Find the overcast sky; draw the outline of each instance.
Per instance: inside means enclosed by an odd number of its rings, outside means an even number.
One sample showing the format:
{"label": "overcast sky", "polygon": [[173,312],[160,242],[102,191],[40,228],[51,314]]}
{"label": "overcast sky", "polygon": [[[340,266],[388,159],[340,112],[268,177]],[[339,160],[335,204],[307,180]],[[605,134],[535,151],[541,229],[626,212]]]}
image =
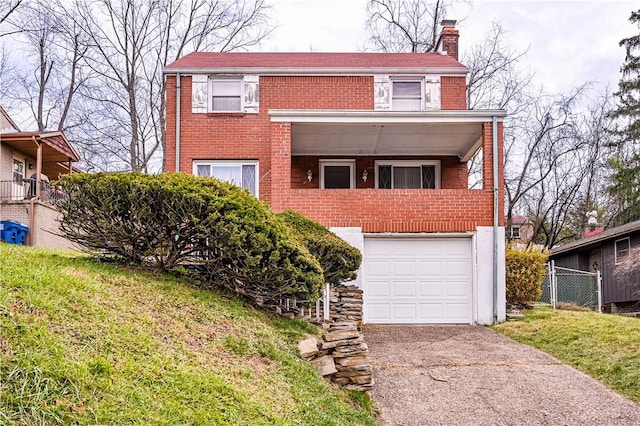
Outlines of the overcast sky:
{"label": "overcast sky", "polygon": [[[608,85],[615,91],[620,76],[619,71],[624,59],[624,50],[618,45],[621,39],[639,33],[628,21],[631,11],[639,6],[637,1],[615,0],[581,1],[510,1],[473,0],[456,8],[447,18],[459,20],[461,50],[483,39],[493,20],[501,22],[510,44],[519,51],[529,50],[523,64],[536,75],[536,82],[552,93],[565,93],[588,80],[604,86]],[[271,0],[273,15],[279,25],[274,36],[260,49],[266,51],[303,51],[346,52],[364,50],[366,35],[364,26],[367,0]]]}

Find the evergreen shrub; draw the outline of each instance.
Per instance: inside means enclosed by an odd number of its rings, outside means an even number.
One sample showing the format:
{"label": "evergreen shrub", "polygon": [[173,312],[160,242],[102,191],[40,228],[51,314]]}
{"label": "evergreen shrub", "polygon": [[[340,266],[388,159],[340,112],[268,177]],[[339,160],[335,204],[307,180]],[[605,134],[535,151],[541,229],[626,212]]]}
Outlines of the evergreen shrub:
{"label": "evergreen shrub", "polygon": [[148,175],[137,173],[100,173],[96,174],[75,174],[63,177],[59,183],[67,195],[59,204],[62,216],[60,229],[67,238],[99,257],[109,257],[128,264],[146,264],[169,271],[186,270],[196,278],[211,285],[221,286],[246,296],[259,304],[274,305],[283,297],[312,300],[319,297],[324,281],[321,267],[305,246],[269,207],[244,190],[212,178],[196,177],[179,173]]}
{"label": "evergreen shrub", "polygon": [[356,278],[356,271],[360,266],[362,258],[360,251],[343,240],[323,226],[294,211],[289,210],[278,214],[292,230],[298,235],[306,246],[311,254],[315,256],[323,270],[325,281],[334,285],[338,285],[345,281],[350,281]]}

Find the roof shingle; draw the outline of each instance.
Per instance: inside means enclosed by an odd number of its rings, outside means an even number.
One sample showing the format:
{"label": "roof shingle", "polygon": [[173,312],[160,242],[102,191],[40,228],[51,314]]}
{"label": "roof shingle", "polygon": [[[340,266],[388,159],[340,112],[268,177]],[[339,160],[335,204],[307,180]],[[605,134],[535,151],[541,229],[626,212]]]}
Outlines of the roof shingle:
{"label": "roof shingle", "polygon": [[415,68],[466,68],[462,64],[450,56],[437,53],[323,53],[319,52],[299,53],[293,53],[277,52],[273,53],[259,52],[194,52],[179,59],[166,67],[167,72],[176,69],[190,69],[251,68],[280,68],[284,69],[299,68]]}

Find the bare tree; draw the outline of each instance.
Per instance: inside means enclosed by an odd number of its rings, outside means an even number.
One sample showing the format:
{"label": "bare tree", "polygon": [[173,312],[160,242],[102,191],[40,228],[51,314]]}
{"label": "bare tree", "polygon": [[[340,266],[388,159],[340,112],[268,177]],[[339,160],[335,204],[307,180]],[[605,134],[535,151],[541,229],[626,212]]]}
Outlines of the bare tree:
{"label": "bare tree", "polygon": [[84,35],[90,42],[86,62],[97,78],[89,89],[85,88],[82,93],[83,98],[93,107],[93,116],[100,118],[87,123],[85,138],[93,149],[102,149],[101,155],[96,156],[95,167],[104,168],[102,157],[112,157],[110,168],[149,171],[160,167],[165,138],[165,109],[163,67],[188,52],[205,49],[226,51],[246,48],[260,42],[269,33],[266,3],[262,0],[193,0],[189,1],[163,0],[152,2],[133,0],[102,0],[95,2],[84,0],[76,4],[77,23],[84,31]]}
{"label": "bare tree", "polygon": [[48,2],[37,0],[24,5],[12,16],[11,25],[16,28],[21,28],[17,42],[27,54],[22,61],[21,66],[13,69],[8,75],[12,83],[5,93],[5,98],[13,101],[22,110],[31,110],[38,131],[54,128],[60,130],[66,129],[73,99],[78,87],[84,82],[78,76],[81,59],[86,48],[82,45],[73,22],[49,7]]}
{"label": "bare tree", "polygon": [[601,203],[600,194],[604,193],[602,186],[606,182],[601,176],[606,156],[605,151],[609,136],[607,114],[610,98],[606,93],[595,100],[585,100],[589,88],[583,85],[569,96],[538,96],[523,113],[513,117],[513,133],[509,135],[510,140],[505,147],[505,168],[507,225],[516,210],[523,211],[534,223],[533,239],[548,247],[580,237],[586,211]]}
{"label": "bare tree", "polygon": [[370,40],[375,50],[380,50],[386,52],[413,52],[413,53],[434,51],[436,47],[439,26],[452,2],[448,0],[427,1],[423,0],[369,0],[367,7],[368,19],[366,23],[370,33]]}
{"label": "bare tree", "polygon": [[83,167],[89,170],[128,170],[155,171],[161,168],[165,137],[165,83],[162,72],[164,66],[187,53],[198,50],[214,50],[225,51],[245,49],[258,43],[272,31],[268,18],[269,7],[264,0],[161,0],[150,2],[139,0],[80,0],[73,2],[62,0],[32,0],[12,14],[11,27],[22,31],[13,35],[30,54],[31,61],[8,76],[9,97],[30,111],[39,130],[54,128],[64,130],[80,149],[84,157]]}
{"label": "bare tree", "polygon": [[[23,0],[4,0],[0,5],[0,26],[7,21],[9,17],[17,11],[20,6],[23,2]],[[9,33],[0,32],[0,37],[7,35]]]}
{"label": "bare tree", "polygon": [[[517,51],[504,42],[505,34],[504,30],[498,22],[493,24],[484,39],[471,47],[463,56],[462,62],[468,66],[469,70],[467,81],[467,104],[469,109],[505,109],[512,115],[518,114],[521,110],[526,108],[530,100],[528,89],[533,76],[531,73],[522,71],[520,64],[526,55],[526,51]],[[479,189],[482,184],[482,149],[470,159],[468,164],[469,174],[469,187]],[[505,134],[511,133],[510,122],[506,121],[504,130]]]}

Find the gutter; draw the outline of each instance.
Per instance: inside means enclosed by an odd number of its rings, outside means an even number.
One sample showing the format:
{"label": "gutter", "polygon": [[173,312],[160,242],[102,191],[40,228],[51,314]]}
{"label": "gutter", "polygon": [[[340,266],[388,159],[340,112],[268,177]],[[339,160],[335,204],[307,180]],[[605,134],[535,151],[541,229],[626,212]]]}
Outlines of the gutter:
{"label": "gutter", "polygon": [[493,214],[494,212],[493,225],[493,323],[498,324],[498,236],[499,216],[498,211],[499,207],[498,172],[498,137],[497,132],[498,124],[497,116],[492,116],[492,140],[493,174]]}
{"label": "gutter", "polygon": [[186,74],[250,74],[284,76],[299,75],[316,76],[333,76],[338,75],[361,76],[370,76],[376,74],[387,74],[458,76],[466,76],[469,71],[467,67],[462,66],[456,67],[316,67],[248,67],[244,66],[228,67],[194,67],[165,67],[162,73],[166,75],[183,73]]}
{"label": "gutter", "polygon": [[178,172],[180,171],[180,132],[180,128],[181,118],[180,114],[181,104],[181,76],[179,71],[176,75],[176,155],[175,171]]}

